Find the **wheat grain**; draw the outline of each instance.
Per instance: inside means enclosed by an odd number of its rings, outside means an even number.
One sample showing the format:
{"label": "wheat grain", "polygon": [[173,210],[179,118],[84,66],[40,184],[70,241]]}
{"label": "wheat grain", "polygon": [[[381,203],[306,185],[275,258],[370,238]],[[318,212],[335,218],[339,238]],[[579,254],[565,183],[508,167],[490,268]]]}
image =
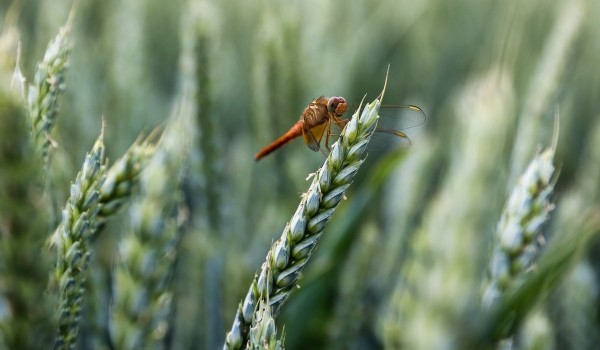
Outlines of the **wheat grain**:
{"label": "wheat grain", "polygon": [[270,305],[267,301],[261,300],[257,306],[257,308],[249,330],[247,349],[258,350],[283,350],[284,336],[283,334],[278,340],[275,322]]}

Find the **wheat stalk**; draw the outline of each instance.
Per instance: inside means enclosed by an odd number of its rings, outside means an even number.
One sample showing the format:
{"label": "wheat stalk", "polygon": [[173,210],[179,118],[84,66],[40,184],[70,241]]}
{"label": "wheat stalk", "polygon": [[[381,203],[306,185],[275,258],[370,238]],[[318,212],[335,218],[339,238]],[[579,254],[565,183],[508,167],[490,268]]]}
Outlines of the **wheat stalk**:
{"label": "wheat stalk", "polygon": [[54,273],[54,281],[60,289],[58,313],[58,329],[54,348],[63,349],[73,348],[77,339],[83,294],[83,285],[85,281],[85,273],[91,253],[88,244],[89,239],[95,231],[97,214],[100,210],[100,190],[105,178],[105,166],[106,162],[104,154],[103,134],[104,127],[92,149],[86,156],[82,167],[70,189],[70,196],[62,213],[62,221],[50,239],[50,244],[57,252],[57,263]]}
{"label": "wheat stalk", "polygon": [[373,132],[377,124],[378,114],[385,88],[385,84],[381,94],[375,101],[366,105],[359,118],[359,108],[342,132],[340,138],[334,145],[324,164],[314,175],[312,183],[302,199],[294,215],[285,227],[281,236],[271,247],[261,268],[257,272],[248,292],[238,308],[233,325],[226,338],[224,349],[239,349],[247,344],[250,326],[260,303],[267,300],[273,311],[273,318],[277,315],[301,277],[301,273],[306,265],[326,226],[353,179],[364,159],[363,155]]}

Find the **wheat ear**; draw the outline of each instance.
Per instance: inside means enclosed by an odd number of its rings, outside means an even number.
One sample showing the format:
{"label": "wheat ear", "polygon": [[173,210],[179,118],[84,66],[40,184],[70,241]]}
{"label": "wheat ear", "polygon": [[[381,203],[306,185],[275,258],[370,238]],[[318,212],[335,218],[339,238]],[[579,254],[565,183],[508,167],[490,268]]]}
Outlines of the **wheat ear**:
{"label": "wheat ear", "polygon": [[488,271],[489,279],[483,295],[483,306],[488,307],[494,306],[506,291],[519,285],[526,276],[526,272],[533,267],[537,258],[541,237],[541,230],[542,226],[548,218],[553,206],[551,199],[556,178],[553,162],[558,133],[557,128],[553,146],[536,155],[520,178],[509,197],[497,226],[494,248]]}
{"label": "wheat ear", "polygon": [[100,191],[100,201],[101,207],[98,213],[98,226],[95,234],[99,233],[108,219],[115,214],[123,205],[127,201],[131,199],[133,189],[139,181],[140,174],[156,150],[156,143],[155,139],[160,133],[158,128],[147,137],[136,140],[123,156],[118,160],[108,169],[105,180]]}
{"label": "wheat ear", "polygon": [[48,162],[48,152],[49,146],[53,143],[50,134],[55,122],[56,117],[58,113],[60,99],[66,87],[65,80],[66,72],[69,66],[69,61],[72,47],[70,33],[74,15],[74,11],[72,11],[66,24],[60,30],[58,34],[48,45],[43,60],[39,62],[36,70],[33,83],[29,85],[27,100],[33,137],[38,150],[42,156],[45,164]]}
{"label": "wheat ear", "polygon": [[294,215],[285,227],[281,236],[271,247],[262,266],[257,272],[246,296],[238,308],[233,325],[226,338],[224,349],[239,349],[246,345],[250,328],[260,302],[268,301],[272,309],[272,314],[275,318],[300,279],[301,274],[333,213],[347,190],[364,159],[364,153],[377,123],[379,110],[383,93],[376,100],[366,105],[359,118],[360,107],[344,129],[321,168],[317,171],[309,188],[303,197]]}
{"label": "wheat ear", "polygon": [[55,341],[55,349],[68,349],[74,347],[77,339],[82,302],[86,268],[91,254],[88,243],[97,225],[96,218],[100,209],[100,189],[104,181],[106,169],[105,150],[103,142],[103,127],[100,135],[92,149],[86,156],[82,167],[70,189],[70,196],[62,213],[62,221],[50,239],[50,244],[57,252],[57,264],[55,269],[53,282],[58,284],[60,296],[58,310],[58,329]]}

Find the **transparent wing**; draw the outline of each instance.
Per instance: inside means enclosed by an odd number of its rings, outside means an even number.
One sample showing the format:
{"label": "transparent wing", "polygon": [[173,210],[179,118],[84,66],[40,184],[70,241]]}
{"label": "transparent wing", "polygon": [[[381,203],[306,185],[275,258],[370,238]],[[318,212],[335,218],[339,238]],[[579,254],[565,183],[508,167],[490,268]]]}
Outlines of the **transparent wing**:
{"label": "transparent wing", "polygon": [[405,130],[422,125],[426,122],[427,118],[422,109],[416,106],[410,105],[385,105],[380,108],[379,114],[380,118],[378,124],[378,128],[389,130]]}
{"label": "transparent wing", "polygon": [[380,116],[377,127],[369,146],[369,150],[377,152],[384,152],[400,148],[410,147],[412,141],[405,133],[400,131],[416,127],[424,124],[427,119],[425,114],[419,107],[410,105],[401,105],[397,106],[381,106],[379,113]]}

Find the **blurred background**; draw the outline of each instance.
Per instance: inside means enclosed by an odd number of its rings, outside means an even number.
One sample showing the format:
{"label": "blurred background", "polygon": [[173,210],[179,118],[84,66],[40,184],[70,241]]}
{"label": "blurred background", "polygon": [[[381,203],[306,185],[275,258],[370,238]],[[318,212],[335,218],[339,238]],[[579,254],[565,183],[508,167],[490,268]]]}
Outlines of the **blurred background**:
{"label": "blurred background", "polygon": [[[182,79],[195,79],[197,86],[198,165],[194,172],[195,190],[185,194],[192,199],[192,226],[183,238],[176,274],[176,319],[172,334],[173,348],[219,348],[231,324],[237,307],[268,250],[294,212],[309,183],[305,179],[324,161],[322,154],[311,152],[299,139],[257,163],[253,155],[296,122],[307,103],[317,96],[344,96],[349,102],[372,101],[381,91],[388,64],[390,69],[384,104],[417,104],[427,115],[427,124],[407,130],[413,145],[392,161],[380,154],[370,154],[326,231],[309,267],[277,323],[288,348],[380,349],[413,344],[431,332],[415,321],[419,314],[400,296],[408,289],[441,294],[437,300],[460,309],[468,296],[477,295],[490,256],[492,236],[509,192],[538,150],[551,145],[557,110],[561,120],[555,164],[560,170],[554,197],[556,204],[546,235],[568,229],[583,210],[597,203],[600,193],[600,39],[600,2],[589,0],[428,1],[382,0],[332,1],[150,0],[80,0],[72,32],[74,45],[56,132],[59,143],[50,164],[59,204],[66,200],[68,186],[98,134],[102,119],[106,120],[105,137],[109,159],[116,160],[142,132],[148,132],[169,118]],[[598,340],[598,268],[597,247],[590,247],[590,258],[583,257],[568,280],[578,288],[560,287],[540,309],[544,315],[539,323],[550,348],[584,348]],[[66,21],[73,1],[56,0],[0,1],[1,59],[15,60],[17,43],[21,42],[20,68],[30,81],[48,43]],[[129,220],[125,209],[96,244],[98,265],[109,271],[120,231]],[[460,284],[472,294],[443,293],[447,285],[430,276],[449,274],[460,270]],[[186,76],[180,69],[186,40],[193,41],[196,76]],[[426,258],[415,259],[424,245],[428,247]]]}

